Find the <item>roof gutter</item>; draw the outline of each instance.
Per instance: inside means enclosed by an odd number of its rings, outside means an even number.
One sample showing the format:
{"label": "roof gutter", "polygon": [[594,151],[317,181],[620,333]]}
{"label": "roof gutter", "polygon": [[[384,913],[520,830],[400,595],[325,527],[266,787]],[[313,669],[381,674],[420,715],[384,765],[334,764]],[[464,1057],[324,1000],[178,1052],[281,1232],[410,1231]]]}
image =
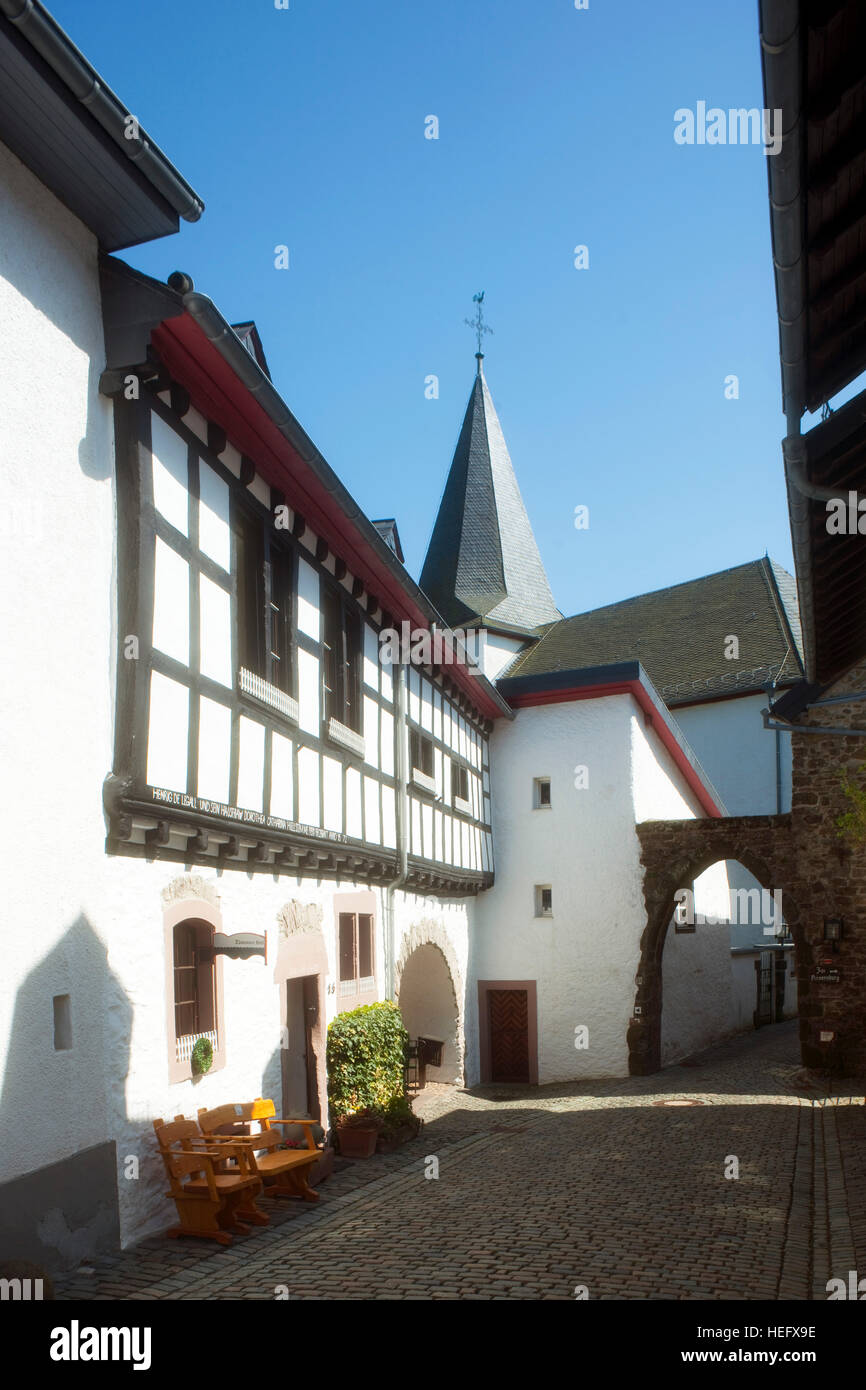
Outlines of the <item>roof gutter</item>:
{"label": "roof gutter", "polygon": [[807,680],[815,681],[814,604],[810,538],[810,501],[826,501],[834,494],[809,482],[807,468],[807,451],[800,424],[806,405],[807,341],[807,293],[803,167],[805,133],[802,84],[802,41],[799,24],[800,0],[759,0],[764,98],[767,109],[783,112],[783,138],[780,153],[767,158],[772,243],[779,329],[783,403],[787,429],[783,449],[791,529],[803,638],[803,660]]}
{"label": "roof gutter", "polygon": [[[154,142],[148,138],[135,117],[118,98],[50,14],[38,0],[0,0],[0,11],[13,24],[105,131],[179,216],[190,222],[198,221],[204,209],[204,203]],[[129,138],[128,131],[137,129],[137,138]],[[130,118],[137,124],[130,126]]]}
{"label": "roof gutter", "polygon": [[[210,298],[194,289],[183,295],[184,308],[283,436],[334,500],[337,507],[352,523],[401,587],[433,624],[447,630],[447,624],[409,574],[394,552],[355,501],[297,421],[271,382],[245,347]],[[510,720],[514,717],[512,708],[487,678],[467,661],[467,670],[490,701]]]}
{"label": "roof gutter", "polygon": [[866,736],[866,729],[836,726],[826,726],[795,724],[773,720],[770,708],[761,711],[763,723],[765,729],[794,734],[823,734],[861,737]]}
{"label": "roof gutter", "polygon": [[765,103],[769,110],[781,109],[783,116],[783,140],[779,154],[767,157],[772,242],[781,350],[783,408],[790,427],[793,418],[800,419],[805,408],[807,339],[806,326],[806,277],[802,188],[802,147],[804,138],[801,81],[801,40],[799,28],[799,0],[760,0],[761,47]]}

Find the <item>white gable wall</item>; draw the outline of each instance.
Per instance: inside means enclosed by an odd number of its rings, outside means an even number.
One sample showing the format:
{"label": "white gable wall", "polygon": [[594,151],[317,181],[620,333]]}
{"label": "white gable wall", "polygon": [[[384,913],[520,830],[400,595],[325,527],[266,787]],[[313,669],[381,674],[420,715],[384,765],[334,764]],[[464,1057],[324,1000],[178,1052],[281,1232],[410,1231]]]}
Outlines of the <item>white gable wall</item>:
{"label": "white gable wall", "polygon": [[[103,857],[102,781],[110,767],[115,638],[113,631],[113,434],[111,405],[98,394],[98,376],[105,359],[95,238],[8,150],[0,144],[0,394],[0,618],[7,661],[0,740],[3,781],[4,909],[3,988],[0,992],[0,1105],[4,1134],[0,1180],[105,1141],[108,1132],[103,1058],[111,965],[96,924],[97,866]],[[73,1049],[54,1050],[52,998],[70,993]]]}
{"label": "white gable wall", "polygon": [[[645,923],[639,844],[635,830],[636,807],[642,818],[691,817],[700,811],[694,795],[656,736],[647,734],[633,698],[625,694],[521,709],[512,723],[499,722],[491,739],[493,827],[497,875],[494,887],[480,896],[470,954],[469,1008],[477,1009],[477,981],[537,980],[539,1082],[628,1074],[626,1031],[633,1011],[640,942]],[[551,885],[554,911],[549,919],[535,916],[534,886]],[[533,780],[542,776],[551,778],[551,809],[533,809]],[[471,1083],[480,1079],[480,1060],[472,1031],[467,1071]],[[589,1027],[589,1048],[575,1048],[575,1028]],[[587,787],[575,786],[575,768],[586,767]]]}
{"label": "white gable wall", "polygon": [[[725,802],[729,815],[772,814],[789,811],[791,804],[791,737],[764,730],[760,711],[768,706],[770,696],[762,693],[674,709],[672,713]],[[776,786],[776,737],[780,738],[782,785],[781,807],[777,807]]]}

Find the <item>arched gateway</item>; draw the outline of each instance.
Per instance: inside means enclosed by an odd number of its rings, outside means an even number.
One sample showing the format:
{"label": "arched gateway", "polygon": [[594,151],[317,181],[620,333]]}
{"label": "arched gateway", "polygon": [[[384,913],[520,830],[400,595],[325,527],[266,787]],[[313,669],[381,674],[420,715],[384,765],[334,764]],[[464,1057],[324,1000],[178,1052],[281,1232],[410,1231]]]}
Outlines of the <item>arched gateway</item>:
{"label": "arched gateway", "polygon": [[631,1075],[647,1075],[661,1068],[662,986],[662,959],[667,932],[677,903],[676,894],[718,861],[739,861],[768,892],[782,892],[785,920],[794,939],[802,1013],[807,1003],[808,980],[803,978],[803,926],[797,904],[799,896],[790,815],[645,822],[636,827],[641,844],[647,924],[641,940],[641,962],[637,973],[634,1015],[628,1030],[629,1070]]}
{"label": "arched gateway", "polygon": [[458,1085],[463,1084],[465,1050],[463,990],[458,960],[445,930],[436,922],[424,921],[411,927],[403,939],[396,970],[396,993],[405,1026],[413,1039],[422,1036],[443,1040],[442,1065],[428,1072],[428,1079]]}

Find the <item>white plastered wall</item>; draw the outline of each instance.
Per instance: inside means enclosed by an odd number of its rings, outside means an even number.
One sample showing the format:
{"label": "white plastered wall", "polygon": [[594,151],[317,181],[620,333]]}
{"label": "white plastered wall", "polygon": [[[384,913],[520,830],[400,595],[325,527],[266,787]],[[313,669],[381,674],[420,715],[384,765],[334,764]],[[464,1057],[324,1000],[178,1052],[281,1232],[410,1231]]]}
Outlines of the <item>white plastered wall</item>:
{"label": "white plastered wall", "polygon": [[[520,709],[513,722],[497,724],[491,745],[496,883],[479,898],[468,994],[474,1021],[478,980],[533,980],[537,981],[539,1081],[626,1075],[628,1067],[626,1038],[633,1007],[645,913],[636,819],[691,817],[701,811],[682,774],[654,734],[648,732],[630,694]],[[554,911],[549,919],[535,916],[534,886],[552,886]],[[551,778],[551,808],[533,810],[533,781],[541,776]],[[468,1076],[474,1083],[480,1076],[476,1026],[469,1029]],[[575,1030],[583,1025],[589,1029],[588,1048],[575,1048]]]}
{"label": "white plastered wall", "polygon": [[[0,620],[7,659],[0,741],[4,791],[0,836],[5,850],[3,984],[0,994],[0,1066],[2,1070],[0,1181],[107,1140],[108,1100],[103,1062],[118,1002],[98,908],[105,831],[100,792],[112,755],[114,514],[111,404],[97,393],[104,352],[95,239],[5,147],[0,145],[0,527]],[[73,1049],[54,1051],[53,996],[70,994]]]}

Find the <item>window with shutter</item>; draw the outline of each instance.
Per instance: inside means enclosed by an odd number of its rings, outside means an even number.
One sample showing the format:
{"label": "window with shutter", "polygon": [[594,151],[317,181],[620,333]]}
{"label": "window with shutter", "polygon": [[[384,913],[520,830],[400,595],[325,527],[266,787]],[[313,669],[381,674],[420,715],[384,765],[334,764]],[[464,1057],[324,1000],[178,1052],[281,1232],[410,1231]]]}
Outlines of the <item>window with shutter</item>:
{"label": "window with shutter", "polygon": [[356,971],[355,926],[355,916],[351,914],[339,914],[339,959],[340,979],[341,983],[353,981],[357,978]]}
{"label": "window with shutter", "polygon": [[358,967],[360,980],[369,979],[374,975],[373,964],[373,915],[360,914],[358,918]]}

